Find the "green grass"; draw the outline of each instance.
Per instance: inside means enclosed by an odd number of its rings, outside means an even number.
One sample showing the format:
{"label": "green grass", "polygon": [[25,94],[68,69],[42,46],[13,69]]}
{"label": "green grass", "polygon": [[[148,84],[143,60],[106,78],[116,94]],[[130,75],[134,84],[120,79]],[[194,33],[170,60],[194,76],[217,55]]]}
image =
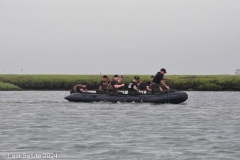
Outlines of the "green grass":
{"label": "green grass", "polygon": [[[17,86],[25,90],[70,90],[74,84],[80,84],[84,82],[88,82],[88,89],[98,89],[101,79],[101,75],[0,75],[0,82],[12,84]],[[171,78],[171,80],[167,82],[172,89],[183,90],[211,91],[217,91],[236,90],[240,91],[240,76],[220,75],[212,75],[207,76],[201,75],[197,76],[191,75],[193,76],[187,75],[167,75],[164,77]],[[142,88],[146,88],[145,87],[146,82],[150,79],[150,75],[139,75],[142,81],[143,81]],[[124,78],[125,88],[127,88],[127,84],[133,79],[134,75],[125,75]],[[111,79],[114,75],[108,75]],[[1,87],[0,90],[4,90]]]}
{"label": "green grass", "polygon": [[17,86],[12,84],[6,83],[4,83],[0,81],[0,91],[10,91],[17,90],[15,91],[22,90]]}

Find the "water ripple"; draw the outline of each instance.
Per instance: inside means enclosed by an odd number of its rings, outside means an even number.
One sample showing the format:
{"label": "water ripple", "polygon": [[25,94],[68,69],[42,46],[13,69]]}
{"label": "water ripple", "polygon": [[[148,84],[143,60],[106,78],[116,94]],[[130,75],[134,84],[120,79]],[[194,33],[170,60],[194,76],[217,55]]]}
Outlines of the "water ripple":
{"label": "water ripple", "polygon": [[85,103],[71,103],[63,99],[69,93],[64,91],[48,92],[50,91],[28,92],[23,91],[21,92],[0,92],[0,119],[1,123],[0,128],[0,154],[11,153],[58,153],[58,159],[167,159],[177,159],[181,160],[192,159],[196,159],[203,160],[208,159],[215,160],[224,159],[238,160],[240,156],[240,117],[239,102],[240,92],[188,92],[189,96],[189,100],[182,104],[177,105],[165,104],[159,105],[147,103],[107,103],[103,102]]}

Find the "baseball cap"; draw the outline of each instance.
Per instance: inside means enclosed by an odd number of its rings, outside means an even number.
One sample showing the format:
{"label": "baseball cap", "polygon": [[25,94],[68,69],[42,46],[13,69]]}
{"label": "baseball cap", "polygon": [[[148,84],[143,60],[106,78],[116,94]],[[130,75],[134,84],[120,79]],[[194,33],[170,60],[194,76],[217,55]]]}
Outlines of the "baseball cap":
{"label": "baseball cap", "polygon": [[120,77],[118,75],[114,75],[114,77]]}
{"label": "baseball cap", "polygon": [[167,73],[165,68],[162,68],[161,71],[164,71],[162,72]]}
{"label": "baseball cap", "polygon": [[135,81],[136,80],[141,79],[137,76],[134,76]]}

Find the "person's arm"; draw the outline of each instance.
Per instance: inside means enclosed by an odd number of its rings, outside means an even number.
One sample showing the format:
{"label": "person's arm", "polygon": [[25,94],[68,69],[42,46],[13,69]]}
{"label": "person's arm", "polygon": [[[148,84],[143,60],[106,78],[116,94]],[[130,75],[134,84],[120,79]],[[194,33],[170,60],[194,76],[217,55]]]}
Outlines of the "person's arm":
{"label": "person's arm", "polygon": [[83,92],[88,92],[87,88],[86,90],[85,90],[81,88],[80,91]]}
{"label": "person's arm", "polygon": [[134,85],[133,88],[135,91],[139,92],[141,91],[137,88],[138,87]]}
{"label": "person's arm", "polygon": [[151,91],[150,86],[146,86],[146,90],[152,92],[152,89]]}
{"label": "person's arm", "polygon": [[170,78],[165,78],[164,76],[163,80],[170,80]]}
{"label": "person's arm", "polygon": [[159,86],[160,91],[162,91],[164,90],[160,87]]}
{"label": "person's arm", "polygon": [[102,90],[102,86],[103,82],[102,80],[99,87],[99,90]]}
{"label": "person's arm", "polygon": [[169,86],[168,87],[162,79],[160,82],[160,83],[169,90],[170,89]]}
{"label": "person's arm", "polygon": [[116,84],[115,83],[114,88],[116,88],[117,89],[125,85],[123,84],[120,85]]}

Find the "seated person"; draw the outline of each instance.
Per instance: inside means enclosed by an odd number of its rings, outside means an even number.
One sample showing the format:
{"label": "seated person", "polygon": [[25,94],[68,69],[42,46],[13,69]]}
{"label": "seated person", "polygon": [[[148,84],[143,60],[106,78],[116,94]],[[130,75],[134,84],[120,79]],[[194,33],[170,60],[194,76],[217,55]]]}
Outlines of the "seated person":
{"label": "seated person", "polygon": [[101,82],[98,90],[95,91],[98,93],[106,93],[107,91],[107,87],[110,81],[109,80],[107,76],[105,74],[102,78],[102,81]]}
{"label": "seated person", "polygon": [[118,75],[114,75],[113,79],[110,81],[107,88],[109,93],[114,93],[114,94],[118,93],[118,88],[125,86],[123,85],[125,84],[119,84],[119,76]]}
{"label": "seated person", "polygon": [[87,83],[83,83],[82,85],[77,85],[73,86],[73,87],[70,92],[70,94],[75,93],[88,93],[87,87]]}
{"label": "seated person", "polygon": [[[151,76],[151,79],[147,82],[146,87],[146,92],[147,90],[146,94],[152,94],[152,87],[151,87],[153,82],[154,76]],[[162,89],[163,88],[159,87],[159,90],[162,91]]]}
{"label": "seated person", "polygon": [[138,88],[138,86],[140,83],[140,78],[137,76],[135,76],[133,81],[128,85],[128,94],[133,95],[137,95],[141,94],[141,92]]}

